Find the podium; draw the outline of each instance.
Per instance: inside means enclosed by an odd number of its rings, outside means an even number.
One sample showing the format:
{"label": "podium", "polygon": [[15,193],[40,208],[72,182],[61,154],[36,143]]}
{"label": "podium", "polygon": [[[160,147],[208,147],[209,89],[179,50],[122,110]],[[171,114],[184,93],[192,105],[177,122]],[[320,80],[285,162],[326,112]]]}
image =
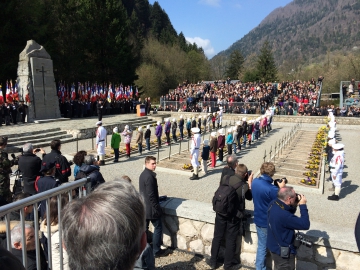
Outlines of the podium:
{"label": "podium", "polygon": [[145,109],[145,105],[143,104],[139,104],[137,105],[136,106],[137,116],[146,116]]}

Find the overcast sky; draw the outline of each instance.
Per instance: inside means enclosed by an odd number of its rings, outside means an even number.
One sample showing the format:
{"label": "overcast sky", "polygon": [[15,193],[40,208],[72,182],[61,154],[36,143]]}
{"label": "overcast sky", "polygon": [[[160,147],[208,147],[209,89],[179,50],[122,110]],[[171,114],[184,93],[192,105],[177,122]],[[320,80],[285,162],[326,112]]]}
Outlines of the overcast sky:
{"label": "overcast sky", "polygon": [[[227,49],[235,42],[240,39],[259,24],[268,14],[276,8],[284,6],[293,1],[289,0],[156,0],[167,13],[175,29],[178,33],[183,32],[187,40],[200,46],[204,49],[206,55],[209,59],[221,51]],[[152,5],[155,0],[148,0]]]}

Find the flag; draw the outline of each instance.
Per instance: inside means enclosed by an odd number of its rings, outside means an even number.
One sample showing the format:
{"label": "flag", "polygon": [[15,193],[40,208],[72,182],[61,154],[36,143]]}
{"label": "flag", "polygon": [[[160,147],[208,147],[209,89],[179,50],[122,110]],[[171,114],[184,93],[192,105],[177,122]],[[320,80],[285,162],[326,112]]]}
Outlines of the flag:
{"label": "flag", "polygon": [[13,97],[15,101],[19,101],[18,87],[18,83],[16,81],[14,88],[14,90]]}
{"label": "flag", "polygon": [[2,85],[0,85],[0,105],[3,104],[4,101],[2,89]]}
{"label": "flag", "polygon": [[135,94],[137,98],[138,96],[138,88],[136,86],[136,93]]}
{"label": "flag", "polygon": [[73,84],[71,88],[71,99],[74,100],[76,99],[75,85]]}
{"label": "flag", "polygon": [[12,94],[11,91],[11,81],[10,83],[8,82],[7,82],[6,97],[6,101],[8,102],[12,102],[13,100]]}

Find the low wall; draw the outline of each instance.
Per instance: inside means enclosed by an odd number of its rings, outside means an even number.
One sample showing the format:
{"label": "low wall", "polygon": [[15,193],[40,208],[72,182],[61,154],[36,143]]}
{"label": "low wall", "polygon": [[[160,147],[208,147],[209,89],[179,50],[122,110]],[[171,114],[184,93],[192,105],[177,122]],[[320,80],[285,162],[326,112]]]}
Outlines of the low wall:
{"label": "low wall", "polygon": [[[273,115],[273,122],[288,122],[295,123],[301,121],[304,123],[320,124],[324,124],[326,116],[297,116],[277,115]],[[169,117],[179,119],[181,114],[185,118],[202,115],[206,115],[206,113],[190,112],[174,112],[162,111],[157,113],[155,117],[165,118]],[[249,119],[253,119],[261,116],[257,114],[229,114],[223,113],[223,121],[238,121],[242,119],[240,118],[246,117]],[[360,118],[354,117],[336,117],[336,121],[338,125],[360,125]],[[154,118],[155,114],[150,117]]]}
{"label": "low wall", "polygon": [[[163,239],[164,245],[190,252],[210,256],[211,246],[214,230],[215,213],[212,211],[212,204],[177,198],[170,198],[161,204],[164,213],[163,218]],[[360,258],[354,237],[354,231],[346,230],[334,227],[328,224],[324,224],[315,222],[311,222],[311,230],[302,233],[315,244],[310,248],[301,245],[296,256],[297,262],[297,269],[311,270],[324,269],[336,269],[340,270],[351,269],[360,269]],[[237,249],[241,251],[241,263],[245,266],[254,267],[257,245],[257,238],[256,229],[252,219],[246,229],[246,234],[244,238],[239,235]],[[271,258],[268,256],[267,263],[271,268]],[[223,255],[223,250],[221,250],[219,256]]]}

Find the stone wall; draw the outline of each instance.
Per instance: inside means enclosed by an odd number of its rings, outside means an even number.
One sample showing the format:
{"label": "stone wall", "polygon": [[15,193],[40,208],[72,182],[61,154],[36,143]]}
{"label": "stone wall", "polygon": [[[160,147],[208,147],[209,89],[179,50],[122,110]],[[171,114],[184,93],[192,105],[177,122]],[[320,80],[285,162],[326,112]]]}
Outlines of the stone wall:
{"label": "stone wall", "polygon": [[[210,256],[212,237],[213,239],[215,214],[212,210],[212,204],[176,198],[171,198],[162,204],[163,212],[163,239],[164,245],[186,251],[207,256]],[[301,246],[298,251],[297,258],[297,265],[296,269],[300,270],[335,269],[341,270],[360,269],[360,257],[353,236],[353,232],[341,232],[335,231],[330,225],[317,223],[312,222],[311,226],[312,230],[305,232],[307,238],[314,243],[312,247]],[[239,234],[237,247],[238,251],[241,249],[241,263],[245,266],[254,267],[257,245],[257,237],[255,225],[250,219],[244,238]],[[271,269],[271,259],[268,255],[267,264]],[[221,249],[219,256],[223,255],[223,249]]]}

